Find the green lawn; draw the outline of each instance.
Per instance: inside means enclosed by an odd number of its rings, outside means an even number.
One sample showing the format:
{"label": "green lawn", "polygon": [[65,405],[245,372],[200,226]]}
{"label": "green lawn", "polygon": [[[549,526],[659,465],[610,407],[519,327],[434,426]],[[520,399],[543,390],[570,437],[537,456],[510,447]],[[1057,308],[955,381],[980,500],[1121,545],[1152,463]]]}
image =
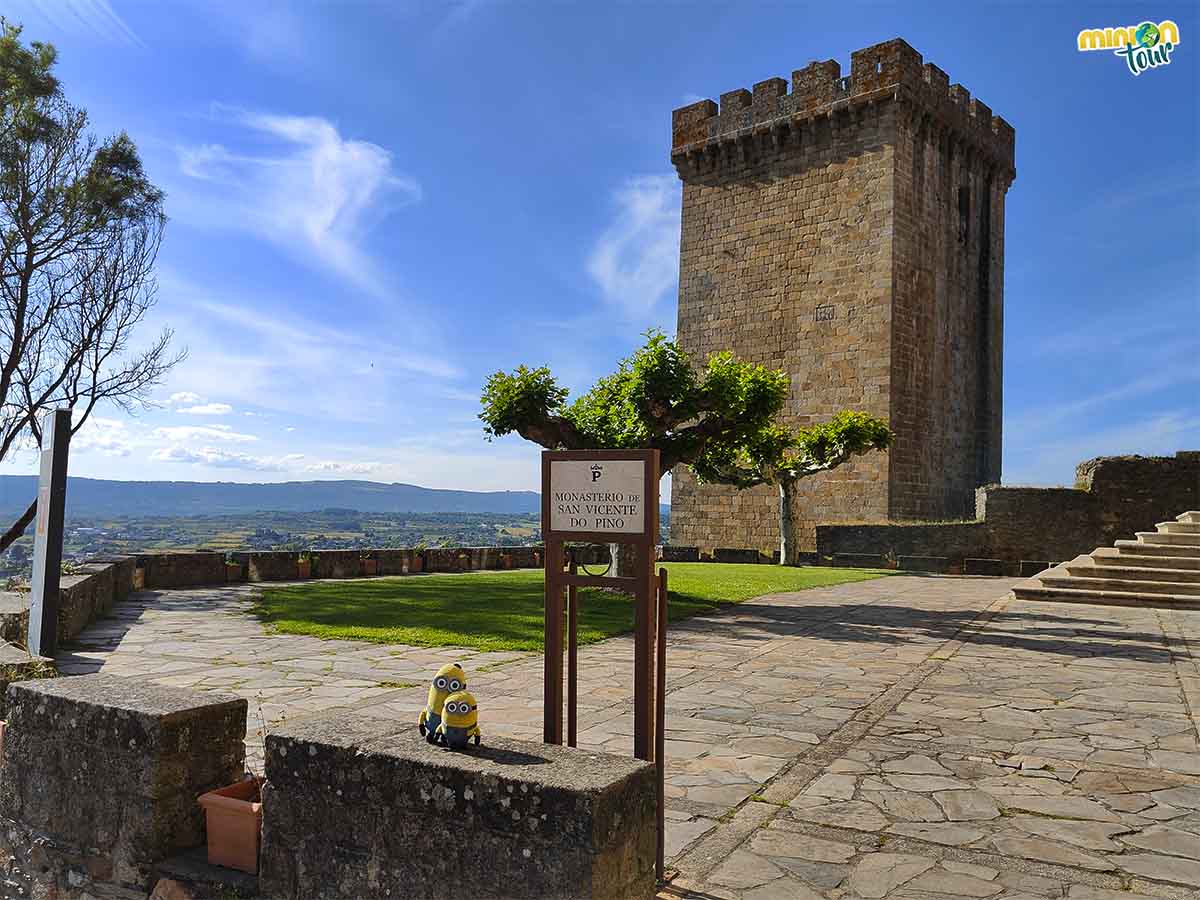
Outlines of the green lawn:
{"label": "green lawn", "polygon": [[[543,646],[543,576],[540,570],[397,577],[355,581],[320,581],[298,586],[266,589],[255,613],[279,633],[424,646],[461,646],[487,650],[541,650]],[[873,579],[885,573],[858,569],[698,563],[668,563],[671,621],[765,594]],[[580,644],[593,643],[633,629],[633,607],[626,597],[605,591],[581,591],[581,610],[578,634]]]}

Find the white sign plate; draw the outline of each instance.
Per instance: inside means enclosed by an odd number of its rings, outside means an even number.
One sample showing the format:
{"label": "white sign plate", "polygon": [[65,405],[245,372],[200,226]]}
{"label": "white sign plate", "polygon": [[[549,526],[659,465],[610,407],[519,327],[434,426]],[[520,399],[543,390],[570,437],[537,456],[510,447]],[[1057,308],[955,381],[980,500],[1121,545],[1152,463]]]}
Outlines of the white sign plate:
{"label": "white sign plate", "polygon": [[641,460],[551,460],[550,481],[550,529],[557,532],[590,532],[620,534],[643,534],[645,527],[645,463]]}

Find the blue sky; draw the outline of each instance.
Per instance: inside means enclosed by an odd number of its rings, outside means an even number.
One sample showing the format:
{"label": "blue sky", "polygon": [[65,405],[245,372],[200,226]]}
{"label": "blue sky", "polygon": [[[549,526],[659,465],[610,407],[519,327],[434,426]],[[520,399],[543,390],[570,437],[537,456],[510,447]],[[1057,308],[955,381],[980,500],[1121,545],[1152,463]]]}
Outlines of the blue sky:
{"label": "blue sky", "polygon": [[[353,477],[472,489],[537,489],[536,449],[515,438],[486,444],[476,419],[479,388],[490,372],[523,362],[548,364],[573,390],[584,388],[655,326],[674,332],[680,187],[669,163],[671,109],[832,57],[848,72],[850,51],[900,35],[1017,128],[1017,178],[1006,201],[1005,483],[1070,483],[1079,460],[1111,453],[1159,454],[1200,447],[1200,259],[1196,4],[1014,4],[420,3],[190,3],[6,0],[5,15],[60,50],[59,74],[72,100],[90,111],[98,133],[128,130],[166,196],[170,222],[159,266],[160,298],[153,325],[170,325],[190,355],[155,396],[159,406],[134,418],[104,410],[76,440],[70,471],[91,477],[250,481]],[[1078,30],[1167,19],[1178,22],[1181,40],[1170,65],[1134,76],[1109,52],[1076,52]],[[34,471],[29,457],[15,457],[3,471]]]}

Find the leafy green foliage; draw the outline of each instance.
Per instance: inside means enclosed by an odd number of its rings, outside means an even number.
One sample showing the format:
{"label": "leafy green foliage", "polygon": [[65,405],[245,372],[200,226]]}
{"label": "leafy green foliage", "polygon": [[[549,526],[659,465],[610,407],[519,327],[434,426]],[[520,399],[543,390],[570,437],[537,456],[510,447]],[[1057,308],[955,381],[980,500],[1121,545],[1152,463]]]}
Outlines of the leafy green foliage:
{"label": "leafy green foliage", "polygon": [[828,422],[792,430],[774,423],[769,424],[747,439],[742,446],[720,443],[713,444],[692,468],[702,481],[730,484],[740,488],[791,482],[815,473],[832,469],[854,456],[889,447],[893,436],[885,422],[864,412],[846,410],[838,413]]}
{"label": "leafy green foliage", "polygon": [[728,353],[714,354],[700,370],[676,342],[657,331],[649,331],[645,344],[568,406],[566,394],[546,368],[532,369],[522,366],[510,375],[499,371],[490,378],[483,392],[481,417],[489,438],[515,432],[549,449],[612,449],[651,448],[661,450],[663,470],[698,459],[710,443],[738,448],[764,428],[782,410],[788,394],[787,374],[737,359]]}
{"label": "leafy green foliage", "polygon": [[491,376],[485,386],[481,400],[483,411],[479,417],[485,424],[485,431],[490,438],[504,435],[519,429],[523,423],[546,418],[561,411],[569,391],[558,386],[547,367],[532,369],[522,365],[511,374],[497,372]]}
{"label": "leafy green foliage", "polygon": [[[57,56],[55,48],[51,45],[34,41],[27,48],[21,41],[22,28],[0,17],[0,113],[18,120],[24,119],[29,126],[39,124],[30,116],[38,102],[60,95],[60,84],[52,72]],[[27,136],[34,136],[46,127],[44,121],[40,127],[28,132]]]}
{"label": "leafy green foliage", "polygon": [[[151,389],[181,357],[168,355],[169,328],[140,352],[131,350],[131,337],[155,302],[154,268],[165,222],[162,193],[148,181],[133,141],[123,132],[102,142],[88,132],[88,114],[69,104],[53,71],[57,56],[53,46],[37,42],[23,45],[21,28],[0,18],[0,333],[8,340],[0,352],[0,460],[23,440],[41,446],[40,415],[47,408],[73,409],[72,431],[76,433],[99,403],[129,409],[147,403]],[[33,503],[0,538],[0,552],[18,538],[32,520],[37,506]]]}

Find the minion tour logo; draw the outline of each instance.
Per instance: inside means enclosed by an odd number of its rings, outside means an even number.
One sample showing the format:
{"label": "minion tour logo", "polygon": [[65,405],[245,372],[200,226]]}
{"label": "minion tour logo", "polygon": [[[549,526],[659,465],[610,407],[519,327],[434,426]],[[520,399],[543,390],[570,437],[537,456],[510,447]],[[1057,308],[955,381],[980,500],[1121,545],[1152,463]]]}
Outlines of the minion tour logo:
{"label": "minion tour logo", "polygon": [[1148,69],[1168,65],[1171,61],[1171,55],[1180,43],[1179,29],[1174,21],[1164,20],[1157,24],[1147,21],[1135,26],[1084,29],[1079,32],[1077,40],[1078,51],[1111,50],[1116,56],[1123,57],[1131,73],[1136,77]]}

